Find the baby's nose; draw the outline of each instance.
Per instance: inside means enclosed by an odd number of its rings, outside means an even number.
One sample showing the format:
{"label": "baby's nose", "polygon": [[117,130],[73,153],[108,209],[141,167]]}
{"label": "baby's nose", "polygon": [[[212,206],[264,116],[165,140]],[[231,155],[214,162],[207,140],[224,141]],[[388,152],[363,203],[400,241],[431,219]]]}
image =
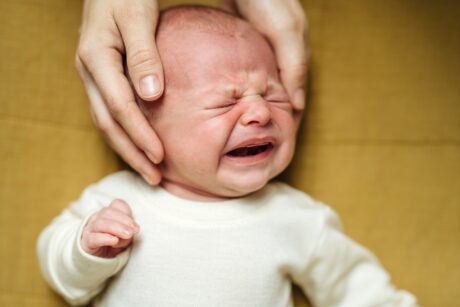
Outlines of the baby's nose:
{"label": "baby's nose", "polygon": [[264,126],[268,124],[271,120],[271,112],[268,103],[265,99],[258,95],[254,95],[242,98],[240,103],[241,103],[243,108],[243,112],[240,119],[240,123],[245,126],[252,125],[257,125]]}

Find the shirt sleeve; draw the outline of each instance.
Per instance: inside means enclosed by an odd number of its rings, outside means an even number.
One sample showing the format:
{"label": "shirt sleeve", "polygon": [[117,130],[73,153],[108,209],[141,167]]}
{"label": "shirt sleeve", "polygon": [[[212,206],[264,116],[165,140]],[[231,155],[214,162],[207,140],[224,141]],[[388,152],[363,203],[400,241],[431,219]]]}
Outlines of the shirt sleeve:
{"label": "shirt sleeve", "polygon": [[293,276],[295,282],[299,284],[315,306],[354,307],[367,307],[371,306],[388,307],[413,307],[418,306],[413,295],[405,291],[396,289],[392,284],[388,274],[370,252],[343,234],[338,217],[331,209],[326,208],[319,229],[318,238],[309,261],[301,272]]}
{"label": "shirt sleeve", "polygon": [[103,192],[96,186],[90,186],[82,195],[79,200],[63,211],[61,215],[54,219],[50,225],[41,232],[38,240],[37,249],[40,266],[44,277],[53,289],[63,296],[66,301],[72,305],[82,305],[87,303],[103,289],[108,278],[119,272],[126,263],[129,257],[129,249],[121,253],[114,258],[103,258],[90,255],[83,250],[80,244],[81,233],[89,217],[94,213],[110,203],[111,197]]}

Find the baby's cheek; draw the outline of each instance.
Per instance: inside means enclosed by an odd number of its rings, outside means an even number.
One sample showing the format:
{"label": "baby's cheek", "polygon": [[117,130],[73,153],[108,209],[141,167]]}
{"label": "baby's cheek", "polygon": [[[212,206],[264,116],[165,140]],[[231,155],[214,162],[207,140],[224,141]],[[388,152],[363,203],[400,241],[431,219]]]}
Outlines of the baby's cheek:
{"label": "baby's cheek", "polygon": [[274,106],[276,107],[271,107],[272,117],[274,121],[279,127],[284,136],[291,136],[295,137],[296,131],[299,125],[298,124],[300,120],[300,116],[297,116],[297,112],[293,112],[291,108],[283,108]]}
{"label": "baby's cheek", "polygon": [[218,142],[223,148],[228,140],[229,136],[236,125],[238,121],[241,114],[235,106],[230,110],[213,118],[208,120],[208,127],[209,135],[213,135],[217,144]]}
{"label": "baby's cheek", "polygon": [[231,131],[229,123],[231,122],[224,116],[220,116],[215,118],[205,120],[194,128],[188,132],[188,138],[191,140],[195,140],[195,144],[199,147],[200,151],[203,151],[208,158],[214,157],[218,159],[222,153],[229,135],[229,131]]}

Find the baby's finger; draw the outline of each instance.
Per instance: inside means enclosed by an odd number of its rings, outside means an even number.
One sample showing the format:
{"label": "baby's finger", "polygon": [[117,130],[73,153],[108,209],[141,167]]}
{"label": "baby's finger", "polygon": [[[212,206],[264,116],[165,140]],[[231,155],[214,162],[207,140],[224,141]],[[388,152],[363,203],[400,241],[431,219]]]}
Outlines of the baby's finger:
{"label": "baby's finger", "polygon": [[139,228],[139,226],[133,218],[132,216],[128,215],[125,213],[115,209],[110,208],[112,207],[107,207],[100,211],[99,216],[101,218],[103,218],[115,221],[123,224],[129,227],[130,227],[137,232],[138,232]]}
{"label": "baby's finger", "polygon": [[132,238],[130,239],[119,239],[118,243],[114,245],[111,246],[114,248],[119,249],[123,249],[127,247],[132,243],[133,239]]}
{"label": "baby's finger", "polygon": [[89,231],[93,233],[104,233],[112,235],[117,237],[121,239],[131,239],[136,232],[134,229],[119,222],[103,218],[99,218],[93,222],[90,226]]}
{"label": "baby's finger", "polygon": [[122,199],[115,199],[110,202],[109,207],[119,211],[123,213],[131,216],[132,214],[131,208],[130,207],[127,202]]}
{"label": "baby's finger", "polygon": [[93,252],[103,247],[116,246],[120,241],[120,239],[116,237],[106,233],[89,233],[88,235],[83,237],[82,242],[82,247],[84,251],[88,253],[93,254]]}

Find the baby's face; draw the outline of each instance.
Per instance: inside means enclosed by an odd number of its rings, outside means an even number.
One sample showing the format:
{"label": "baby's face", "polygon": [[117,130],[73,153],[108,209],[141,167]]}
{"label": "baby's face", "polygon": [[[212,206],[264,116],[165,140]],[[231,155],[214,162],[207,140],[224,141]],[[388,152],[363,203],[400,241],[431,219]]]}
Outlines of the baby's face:
{"label": "baby's face", "polygon": [[151,110],[151,124],[159,135],[165,148],[165,158],[162,167],[164,181],[188,188],[202,196],[213,198],[232,197],[242,196],[260,189],[272,178],[284,170],[291,160],[295,145],[295,136],[299,116],[294,114],[285,91],[280,82],[274,55],[268,44],[258,33],[249,31],[237,38],[232,38],[201,33],[180,37],[180,49],[170,40],[159,44],[160,54],[165,67],[166,81],[166,91],[162,103],[149,103]]}

